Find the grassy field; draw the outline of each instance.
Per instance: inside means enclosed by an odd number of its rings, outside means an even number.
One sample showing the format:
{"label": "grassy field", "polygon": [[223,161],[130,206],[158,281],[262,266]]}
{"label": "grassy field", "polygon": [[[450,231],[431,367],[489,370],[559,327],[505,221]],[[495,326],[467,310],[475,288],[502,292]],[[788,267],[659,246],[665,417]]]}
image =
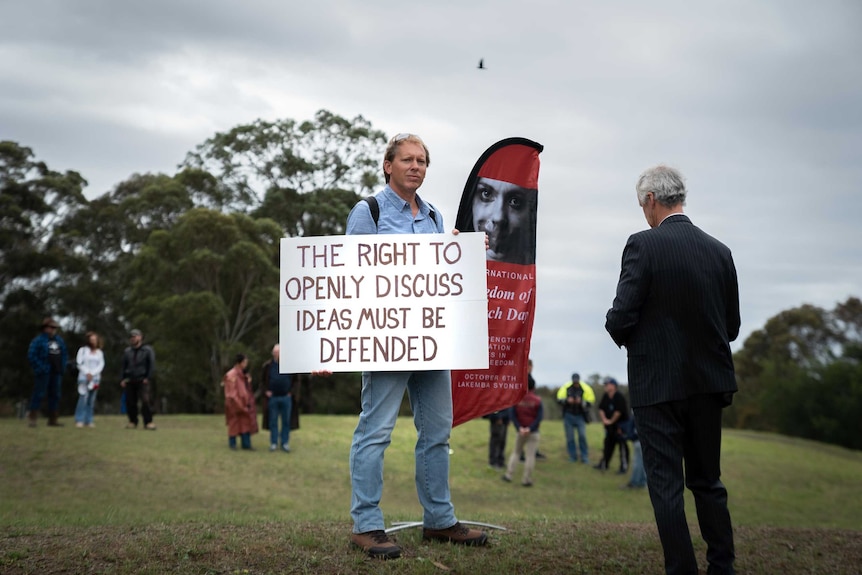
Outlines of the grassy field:
{"label": "grassy field", "polygon": [[[64,428],[29,428],[19,419],[0,419],[0,573],[179,573],[183,574],[348,573],[663,573],[660,549],[647,493],[620,489],[626,478],[566,460],[560,421],[545,422],[541,449],[549,458],[538,463],[532,489],[500,481],[500,473],[487,467],[488,423],[476,420],[452,430],[451,487],[458,518],[504,526],[506,530],[491,530],[491,546],[479,550],[423,543],[420,530],[405,530],[396,534],[405,554],[396,562],[373,561],[350,549],[348,450],[356,417],[302,416],[302,428],[291,436],[292,454],[267,452],[268,437],[255,435],[256,452],[228,451],[223,417],[215,416],[158,416],[158,431],[125,430],[121,417],[99,417],[95,429],[76,429],[68,417]],[[862,573],[862,453],[766,434],[727,431],[723,447],[723,478],[729,489],[740,573]],[[413,482],[414,429],[408,417],[399,421],[386,460],[383,509],[388,522],[422,520]],[[705,547],[698,534],[690,496],[686,505],[702,568]],[[588,426],[594,460],[601,442],[601,426]]]}

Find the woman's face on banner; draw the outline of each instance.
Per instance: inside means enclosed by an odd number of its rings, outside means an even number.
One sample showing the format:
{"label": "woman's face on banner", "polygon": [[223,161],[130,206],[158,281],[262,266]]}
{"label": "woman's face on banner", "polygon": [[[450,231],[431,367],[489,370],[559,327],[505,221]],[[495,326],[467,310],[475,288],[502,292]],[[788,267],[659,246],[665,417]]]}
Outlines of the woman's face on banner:
{"label": "woman's face on banner", "polygon": [[525,234],[530,233],[532,213],[534,206],[535,191],[526,189],[511,183],[485,178],[479,178],[473,200],[472,210],[474,230],[487,233],[489,246],[487,258],[493,260],[519,263],[528,255],[521,253],[526,247],[528,242]]}

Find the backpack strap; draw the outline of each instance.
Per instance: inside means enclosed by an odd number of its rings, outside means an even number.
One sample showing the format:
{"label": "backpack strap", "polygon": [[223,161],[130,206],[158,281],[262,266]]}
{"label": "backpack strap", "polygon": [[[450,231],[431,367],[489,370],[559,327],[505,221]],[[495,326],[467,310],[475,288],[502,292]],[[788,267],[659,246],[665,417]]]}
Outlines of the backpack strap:
{"label": "backpack strap", "polygon": [[[364,201],[368,202],[369,207],[373,220],[376,226],[378,223],[380,210],[379,209],[379,204],[376,197],[372,195],[364,198]],[[437,222],[435,209],[431,208],[429,214],[432,220],[435,224],[435,226]]]}
{"label": "backpack strap", "polygon": [[375,226],[378,224],[379,216],[379,205],[376,197],[372,195],[365,198],[364,199],[368,204]]}

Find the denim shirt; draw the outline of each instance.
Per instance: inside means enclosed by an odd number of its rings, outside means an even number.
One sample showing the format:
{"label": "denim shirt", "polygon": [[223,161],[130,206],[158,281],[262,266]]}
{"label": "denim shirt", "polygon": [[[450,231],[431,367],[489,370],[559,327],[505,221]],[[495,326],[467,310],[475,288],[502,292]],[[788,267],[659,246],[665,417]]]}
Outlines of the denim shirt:
{"label": "denim shirt", "polygon": [[[413,234],[440,233],[444,231],[443,219],[440,212],[424,201],[417,194],[416,199],[420,210],[414,218],[410,204],[401,198],[388,186],[376,195],[380,211],[376,226],[367,202],[361,201],[354,206],[348,217],[345,235],[378,234]],[[436,212],[435,217],[437,222],[429,216],[432,209]]]}

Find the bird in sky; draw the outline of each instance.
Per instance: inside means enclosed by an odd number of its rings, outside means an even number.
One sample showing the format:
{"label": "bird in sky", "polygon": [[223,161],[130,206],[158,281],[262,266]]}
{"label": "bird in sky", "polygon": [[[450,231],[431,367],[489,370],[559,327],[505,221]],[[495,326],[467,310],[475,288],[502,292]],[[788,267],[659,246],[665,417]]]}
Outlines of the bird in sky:
{"label": "bird in sky", "polygon": [[488,69],[484,66],[484,62],[483,58],[479,60],[479,63],[477,67],[479,69]]}

